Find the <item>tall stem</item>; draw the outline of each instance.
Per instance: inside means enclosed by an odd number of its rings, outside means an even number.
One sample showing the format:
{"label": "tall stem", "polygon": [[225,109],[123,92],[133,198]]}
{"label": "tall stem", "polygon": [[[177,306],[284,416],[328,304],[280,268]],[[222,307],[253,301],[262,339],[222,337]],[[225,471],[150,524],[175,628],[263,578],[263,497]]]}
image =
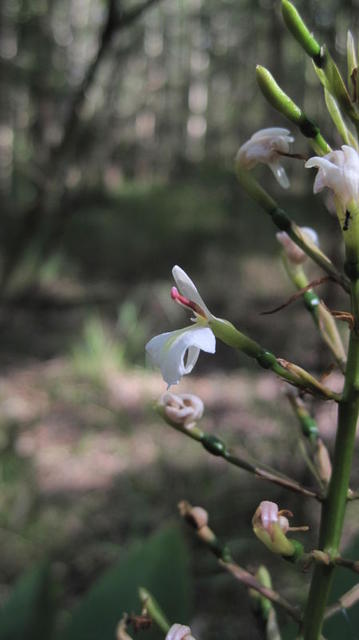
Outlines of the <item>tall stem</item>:
{"label": "tall stem", "polygon": [[[351,285],[352,312],[355,319],[355,325],[350,337],[347,366],[343,395],[338,410],[338,423],[333,464],[333,471],[326,499],[323,503],[319,541],[319,546],[333,558],[338,554],[344,520],[352,460],[359,409],[359,337],[358,333],[359,323],[359,279],[354,279]],[[303,633],[304,640],[320,640],[324,612],[332,584],[334,565],[327,566],[317,565],[314,570],[304,618]]]}

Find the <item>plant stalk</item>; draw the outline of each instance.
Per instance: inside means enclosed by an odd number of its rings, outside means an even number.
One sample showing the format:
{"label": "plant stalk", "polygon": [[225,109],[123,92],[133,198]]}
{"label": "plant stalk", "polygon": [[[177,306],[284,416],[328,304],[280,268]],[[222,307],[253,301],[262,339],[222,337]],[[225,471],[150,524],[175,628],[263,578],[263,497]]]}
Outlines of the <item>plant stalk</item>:
{"label": "plant stalk", "polygon": [[[319,548],[329,555],[333,559],[338,555],[345,513],[355,439],[356,428],[359,411],[359,337],[358,333],[359,321],[359,279],[355,278],[351,284],[351,292],[352,310],[355,321],[355,326],[351,333],[349,345],[347,367],[343,395],[338,407],[338,423],[333,464],[333,470],[327,496],[323,502],[319,541]],[[314,570],[305,613],[303,627],[303,640],[320,640],[325,609],[332,583],[335,566],[331,565],[317,565]]]}

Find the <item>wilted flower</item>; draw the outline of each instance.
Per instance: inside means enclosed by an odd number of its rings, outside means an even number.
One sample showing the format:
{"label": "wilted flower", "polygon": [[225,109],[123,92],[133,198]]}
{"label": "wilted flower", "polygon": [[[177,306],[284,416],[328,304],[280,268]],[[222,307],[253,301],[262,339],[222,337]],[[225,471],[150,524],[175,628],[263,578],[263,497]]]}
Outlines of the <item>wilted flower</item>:
{"label": "wilted flower", "polygon": [[154,337],[146,344],[146,350],[153,364],[160,368],[162,375],[168,386],[178,383],[183,375],[190,373],[195,365],[199,356],[200,350],[210,353],[215,353],[216,340],[212,331],[208,326],[208,322],[215,318],[208,309],[193,282],[177,264],[172,271],[173,276],[178,288],[173,287],[170,294],[174,300],[194,313],[193,319],[194,324],[179,330],[164,333]]}
{"label": "wilted flower", "polygon": [[193,636],[191,635],[191,631],[190,627],[176,623],[171,626],[171,627],[167,633],[165,640],[194,640]]}
{"label": "wilted flower", "polygon": [[332,151],[323,157],[314,156],[305,163],[306,168],[315,167],[319,169],[314,182],[313,192],[317,193],[321,191],[326,187],[333,191],[334,194],[343,208],[345,210],[351,202],[359,200],[359,154],[355,149],[348,145],[343,145],[340,150]]}
{"label": "wilted flower", "polygon": [[263,163],[269,166],[280,185],[285,189],[290,186],[288,178],[284,169],[280,162],[280,154],[289,154],[290,145],[294,140],[289,130],[284,128],[273,127],[259,130],[245,143],[241,146],[237,154],[236,162],[247,169],[251,169],[259,163]]}
{"label": "wilted flower", "polygon": [[[276,233],[276,237],[279,242],[283,247],[287,256],[289,261],[297,265],[304,263],[307,258],[306,254],[289,236],[286,232],[283,231]],[[319,240],[318,235],[315,230],[309,227],[301,227],[300,230],[303,235],[307,237],[310,241],[319,246]]]}
{"label": "wilted flower", "polygon": [[201,399],[197,396],[193,394],[174,394],[167,391],[161,397],[158,403],[160,407],[163,407],[166,417],[173,422],[177,424],[182,424],[187,429],[191,429],[195,424],[203,415],[204,409],[204,405]]}

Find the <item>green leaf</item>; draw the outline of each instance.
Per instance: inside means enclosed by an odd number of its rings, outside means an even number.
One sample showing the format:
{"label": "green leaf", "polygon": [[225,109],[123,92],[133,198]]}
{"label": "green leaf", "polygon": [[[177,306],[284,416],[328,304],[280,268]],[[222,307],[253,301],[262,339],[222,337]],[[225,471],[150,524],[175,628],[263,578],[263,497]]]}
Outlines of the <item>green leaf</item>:
{"label": "green leaf", "polygon": [[358,120],[358,113],[351,101],[351,99],[342,77],[338,68],[328,51],[324,46],[323,49],[323,59],[322,74],[318,74],[320,80],[325,89],[329,91],[337,101],[339,105],[348,116],[355,122]]}
{"label": "green leaf", "polygon": [[324,88],[324,92],[326,105],[333,122],[335,125],[345,144],[353,146],[355,148],[357,148],[357,142],[355,138],[348,128],[343,118],[339,107],[337,102],[334,97],[330,94],[328,90]]}
{"label": "green leaf", "polygon": [[53,583],[49,563],[45,561],[23,575],[19,580],[8,600],[0,612],[0,640],[46,640],[50,640],[52,634],[55,608]]}
{"label": "green leaf", "polygon": [[[176,622],[187,624],[189,620],[190,598],[190,583],[187,553],[183,539],[177,528],[170,527],[153,536],[144,543],[132,545],[128,551],[124,552],[119,564],[105,573],[93,587],[77,607],[65,629],[57,636],[58,640],[114,640],[116,627],[124,612],[139,613],[141,608],[138,592],[139,587],[144,587],[153,595],[171,623]],[[158,639],[161,635],[158,628],[154,627],[146,633],[146,640]]]}

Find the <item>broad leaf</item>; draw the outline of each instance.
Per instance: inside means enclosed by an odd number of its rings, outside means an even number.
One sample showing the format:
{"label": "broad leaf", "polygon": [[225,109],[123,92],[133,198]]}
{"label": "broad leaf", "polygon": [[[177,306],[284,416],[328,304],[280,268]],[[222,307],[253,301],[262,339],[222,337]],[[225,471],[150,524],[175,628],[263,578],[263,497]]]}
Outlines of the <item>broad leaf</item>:
{"label": "broad leaf", "polygon": [[19,580],[10,597],[0,612],[0,640],[50,640],[52,633],[54,614],[54,589],[49,564],[44,562],[24,574]]}
{"label": "broad leaf", "polygon": [[[176,622],[189,623],[190,590],[187,552],[182,537],[176,528],[171,527],[155,535],[142,544],[135,544],[123,555],[118,565],[107,571],[97,582],[74,611],[70,621],[58,636],[58,640],[114,640],[117,625],[124,612],[139,613],[141,609],[138,593],[139,586],[145,587],[155,598],[171,623]],[[153,640],[164,636],[156,627],[146,633],[146,640]]]}

